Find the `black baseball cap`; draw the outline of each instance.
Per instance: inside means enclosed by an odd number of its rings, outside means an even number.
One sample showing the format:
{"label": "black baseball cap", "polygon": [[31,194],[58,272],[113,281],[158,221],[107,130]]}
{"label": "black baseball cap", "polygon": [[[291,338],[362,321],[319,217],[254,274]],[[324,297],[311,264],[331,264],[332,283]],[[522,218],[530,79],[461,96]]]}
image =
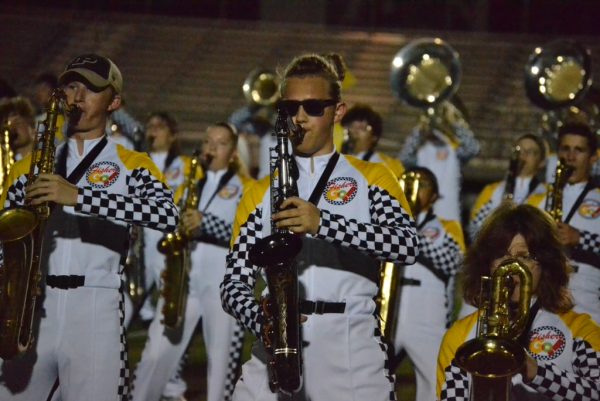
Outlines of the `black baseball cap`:
{"label": "black baseball cap", "polygon": [[89,89],[95,92],[99,92],[110,86],[114,89],[116,93],[121,93],[122,89],[123,81],[121,73],[117,66],[108,58],[95,54],[86,54],[75,57],[66,67],[65,70],[59,77],[59,84],[64,85],[70,82],[77,81],[83,82]]}

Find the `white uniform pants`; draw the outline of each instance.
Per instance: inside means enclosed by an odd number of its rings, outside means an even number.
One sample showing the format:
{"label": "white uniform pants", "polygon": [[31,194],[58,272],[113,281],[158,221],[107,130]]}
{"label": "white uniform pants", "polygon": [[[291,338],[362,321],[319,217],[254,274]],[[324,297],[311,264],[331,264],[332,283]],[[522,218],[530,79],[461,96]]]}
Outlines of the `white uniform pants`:
{"label": "white uniform pants", "polygon": [[[302,324],[303,338],[303,390],[290,399],[317,401],[387,401],[396,399],[394,389],[394,376],[387,368],[387,347],[375,333],[379,332],[377,320],[374,315],[374,303],[370,298],[347,301],[345,314],[337,314],[309,315],[307,321]],[[266,365],[253,355],[250,361],[243,365],[242,375],[236,386],[234,397],[235,401],[254,401],[287,400],[291,398],[272,393],[269,388]]]}
{"label": "white uniform pants", "polygon": [[149,328],[149,336],[141,360],[136,369],[133,393],[133,401],[148,401],[159,400],[165,386],[173,374],[191,339],[198,321],[202,319],[203,336],[208,356],[208,401],[222,401],[225,397],[225,387],[231,379],[231,370],[236,368],[232,359],[239,359],[242,343],[241,338],[235,338],[234,333],[240,334],[235,319],[223,311],[220,297],[219,286],[224,276],[226,248],[211,247],[219,251],[205,254],[201,263],[194,263],[190,277],[190,287],[184,321],[180,332],[175,337],[165,333],[164,327],[161,323],[163,299],[159,300],[156,314]]}
{"label": "white uniform pants", "polygon": [[124,335],[121,324],[122,312],[121,297],[117,289],[82,287],[65,290],[46,287],[44,305],[46,315],[41,319],[39,330],[35,335],[35,346],[23,357],[1,363],[0,390],[0,401],[45,401],[58,377],[60,381],[60,399],[64,401],[119,401],[124,399],[128,380]]}
{"label": "white uniform pants", "polygon": [[446,315],[445,296],[443,289],[424,286],[403,285],[401,289],[400,303],[397,307],[398,319],[393,342],[396,355],[404,349],[414,365],[416,380],[416,401],[428,401],[435,400],[436,394],[436,376],[438,352],[445,330]]}

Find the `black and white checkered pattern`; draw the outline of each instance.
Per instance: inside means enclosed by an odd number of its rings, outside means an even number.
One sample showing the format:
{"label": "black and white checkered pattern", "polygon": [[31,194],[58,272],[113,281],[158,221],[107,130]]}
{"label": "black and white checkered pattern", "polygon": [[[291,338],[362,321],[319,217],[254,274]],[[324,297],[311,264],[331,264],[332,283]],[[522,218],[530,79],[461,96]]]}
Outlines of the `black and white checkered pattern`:
{"label": "black and white checkered pattern", "polygon": [[593,349],[587,341],[578,338],[573,341],[573,366],[576,371],[577,375],[563,371],[551,363],[538,362],[538,373],[530,385],[541,393],[552,399],[568,400],[593,401],[600,400],[600,352]]}
{"label": "black and white checkered pattern", "polygon": [[[375,329],[373,334],[385,356],[384,365],[384,369],[391,388],[388,400],[391,401],[396,401],[395,382],[395,373],[392,369],[390,360],[388,356],[390,355],[389,347],[387,342],[383,336],[381,330],[378,325]],[[376,314],[374,315],[379,323],[379,316]]]}
{"label": "black and white checkered pattern", "polygon": [[25,188],[27,184],[27,175],[21,175],[7,190],[6,198],[3,207],[8,208],[18,207],[24,205],[25,193]]}
{"label": "black and white checkered pattern", "polygon": [[482,207],[478,210],[474,216],[469,222],[468,230],[470,239],[474,240],[482,225],[485,219],[491,214],[495,207],[491,199],[489,201],[482,205]]}
{"label": "black and white checkered pattern", "polygon": [[470,388],[467,373],[452,363],[444,370],[445,378],[445,382],[442,387],[440,398],[441,401],[468,401]]}
{"label": "black and white checkered pattern", "polygon": [[145,226],[162,231],[173,231],[177,227],[178,219],[178,212],[172,200],[172,194],[171,190],[155,178],[145,169],[135,169],[127,178],[128,192],[131,196],[111,193],[101,190],[94,190],[89,187],[79,188],[76,210],[88,214]]}
{"label": "black and white checkered pattern", "polygon": [[121,281],[119,308],[120,332],[120,355],[121,365],[119,375],[120,378],[118,388],[119,401],[128,401],[130,396],[130,382],[127,347],[125,321],[125,307],[124,296],[125,282]]}
{"label": "black and white checkered pattern", "polygon": [[428,240],[427,237],[420,235],[419,249],[423,256],[427,257],[433,264],[433,268],[439,272],[444,277],[448,278],[455,275],[462,262],[462,253],[459,244],[447,233],[445,233],[441,244]]}
{"label": "black and white checkered pattern", "polygon": [[252,265],[249,259],[249,251],[255,243],[258,236],[262,229],[261,218],[262,214],[261,209],[257,209],[250,214],[247,220],[240,228],[240,233],[227,258],[227,267],[224,279],[220,286],[223,309],[233,316],[258,338],[262,337],[261,331],[263,320],[262,314],[254,296],[254,288],[259,268]]}
{"label": "black and white checkered pattern", "polygon": [[347,219],[343,216],[334,214],[326,210],[321,210],[321,223],[316,237],[332,243],[366,252],[379,259],[408,264],[413,264],[418,254],[418,239],[414,222],[402,208],[397,200],[393,198],[384,190],[375,186],[369,187],[370,211],[373,223],[364,223],[351,219]]}
{"label": "black and white checkered pattern", "polygon": [[241,365],[242,352],[245,330],[240,324],[236,324],[229,349],[229,354],[228,369],[226,375],[224,390],[224,401],[231,401],[232,399],[237,379],[241,373],[240,369]]}
{"label": "black and white checkered pattern", "polygon": [[580,230],[580,240],[579,244],[582,251],[589,252],[596,255],[600,255],[600,234],[591,232],[584,230]]}
{"label": "black and white checkered pattern", "polygon": [[202,223],[200,227],[200,231],[199,235],[204,237],[205,236],[210,237],[216,239],[220,243],[227,243],[231,237],[232,231],[232,224],[224,220],[213,214],[209,213],[205,213],[202,218]]}

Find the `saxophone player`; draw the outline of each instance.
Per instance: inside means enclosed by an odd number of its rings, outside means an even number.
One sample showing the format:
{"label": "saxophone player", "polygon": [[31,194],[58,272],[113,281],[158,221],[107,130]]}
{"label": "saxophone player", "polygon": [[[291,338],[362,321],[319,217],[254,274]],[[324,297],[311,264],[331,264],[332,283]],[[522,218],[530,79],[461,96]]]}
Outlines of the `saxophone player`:
{"label": "saxophone player", "polygon": [[[578,312],[589,313],[596,322],[600,324],[600,187],[591,178],[592,167],[598,161],[597,150],[597,136],[587,125],[577,124],[566,124],[559,129],[557,150],[558,156],[572,171],[562,192],[561,201],[562,207],[560,211],[562,215],[562,221],[557,222],[559,239],[561,243],[567,250],[573,270],[570,281],[570,288],[573,293],[575,308]],[[544,195],[532,197],[531,204],[543,208],[546,203],[546,198],[553,195],[548,193]]]}
{"label": "saxophone player", "polygon": [[[191,266],[187,304],[181,330],[181,336],[174,342],[162,322],[161,313],[156,314],[149,328],[149,337],[136,371],[132,401],[158,401],[163,393],[171,399],[182,399],[183,394],[166,394],[164,387],[175,371],[191,340],[198,322],[202,322],[202,330],[209,361],[207,397],[209,401],[230,400],[239,363],[244,330],[233,318],[224,312],[220,302],[219,285],[223,278],[229,241],[236,209],[243,193],[254,181],[240,172],[240,166],[237,156],[237,133],[230,124],[219,122],[207,128],[200,157],[204,170],[204,177],[195,181],[200,198],[197,209],[182,211],[181,217],[184,229],[192,240]],[[177,193],[176,198],[183,197],[184,184]],[[162,297],[159,301],[159,311],[163,301]]]}
{"label": "saxophone player", "polygon": [[[11,172],[1,201],[5,207],[33,207],[49,202],[56,204],[46,224],[44,246],[41,251],[42,269],[45,273],[43,304],[38,305],[38,325],[33,346],[20,358],[2,362],[1,400],[45,400],[58,379],[61,401],[87,400],[112,401],[127,399],[129,379],[123,319],[122,262],[125,258],[128,224],[138,224],[166,231],[175,229],[178,221],[177,211],[172,199],[172,192],[162,180],[160,172],[146,155],[128,150],[106,138],[105,127],[110,113],[119,106],[123,80],[118,67],[108,58],[95,54],[83,54],[70,61],[59,79],[69,109],[78,109],[79,113],[68,120],[70,136],[57,150],[56,171],[39,173],[32,182],[28,182],[29,156],[16,164]],[[53,155],[45,155],[46,159],[53,160]]]}
{"label": "saxophone player", "polygon": [[[574,311],[571,294],[568,289],[569,267],[556,226],[549,216],[533,206],[524,204],[504,203],[485,221],[480,232],[472,246],[468,249],[464,266],[464,297],[471,303],[481,307],[485,300],[480,295],[482,276],[490,276],[501,264],[509,259],[515,259],[531,273],[531,308],[526,320],[525,328],[516,339],[516,347],[525,349],[523,361],[513,378],[510,399],[522,401],[544,400],[563,401],[573,400],[590,401],[600,399],[600,328],[589,316]],[[457,365],[455,355],[460,345],[476,336],[478,313],[476,312],[456,322],[445,335],[439,353],[437,379],[437,399],[444,401],[468,401],[473,378]],[[520,277],[514,277],[514,290],[510,292],[509,311],[513,312],[512,305],[520,300]],[[506,364],[498,360],[498,367]]]}
{"label": "saxophone player", "polygon": [[333,125],[340,122],[347,107],[341,97],[341,83],[344,73],[343,61],[339,55],[304,54],[295,58],[284,71],[281,89],[282,101],[278,104],[279,112],[288,116],[300,130],[291,140],[298,196],[292,196],[283,201],[280,208],[271,212],[269,178],[262,179],[244,194],[237,212],[226,270],[221,287],[222,306],[258,338],[250,360],[244,365],[234,393],[234,400],[271,400],[290,399],[285,395],[270,392],[265,351],[262,345],[265,316],[253,294],[260,269],[248,260],[249,252],[257,241],[270,235],[272,219],[277,229],[286,229],[302,238],[302,249],[296,259],[300,298],[300,313],[304,316],[302,325],[304,382],[297,397],[314,401],[358,399],[365,400],[395,400],[393,372],[389,370],[385,343],[378,326],[375,309],[380,264],[375,258],[403,263],[414,263],[418,252],[416,229],[405,198],[395,177],[385,166],[336,153],[333,140]]}

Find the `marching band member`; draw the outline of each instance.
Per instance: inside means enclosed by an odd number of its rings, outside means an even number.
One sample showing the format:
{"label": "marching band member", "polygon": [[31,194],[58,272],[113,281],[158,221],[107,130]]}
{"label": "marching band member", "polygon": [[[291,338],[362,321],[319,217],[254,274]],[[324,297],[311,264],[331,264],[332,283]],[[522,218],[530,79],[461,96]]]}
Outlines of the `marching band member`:
{"label": "marching band member", "polygon": [[[470,160],[479,153],[480,145],[473,133],[466,123],[455,117],[455,106],[448,102],[444,102],[442,108],[442,113],[440,117],[444,123],[440,124],[422,124],[414,128],[403,144],[398,157],[407,168],[417,165],[429,168],[435,174],[440,186],[440,196],[434,206],[435,213],[442,218],[454,221],[461,221],[459,197],[462,177],[461,169]],[[446,135],[445,130],[452,130],[453,135]],[[442,128],[446,123],[448,127]]]}
{"label": "marching band member", "polygon": [[[509,258],[516,258],[531,274],[532,303],[526,327],[517,342],[525,348],[525,361],[519,373],[512,377],[511,399],[522,401],[535,400],[565,401],[570,400],[592,401],[600,399],[600,328],[587,314],[580,314],[572,310],[573,305],[570,292],[567,287],[569,266],[560,241],[556,226],[548,216],[530,205],[516,205],[512,203],[504,203],[487,219],[465,259],[464,284],[465,298],[475,305],[481,306],[480,292],[482,276],[490,276],[498,266]],[[437,399],[444,401],[470,401],[469,395],[472,383],[468,374],[457,365],[455,358],[458,347],[466,341],[475,338],[478,316],[477,311],[456,322],[445,335],[439,352],[437,380]],[[520,279],[516,278],[516,284],[509,302],[518,303],[520,296]]]}
{"label": "marching band member", "polygon": [[40,173],[34,182],[27,182],[30,157],[25,158],[12,169],[1,200],[5,207],[35,206],[47,201],[57,204],[47,223],[45,243],[41,258],[46,272],[43,304],[39,306],[39,327],[35,336],[35,344],[23,357],[3,362],[0,400],[46,400],[56,380],[60,380],[60,398],[64,401],[78,401],[82,400],[107,401],[126,400],[128,396],[127,356],[123,321],[122,268],[127,241],[129,224],[138,224],[164,231],[175,230],[178,218],[171,191],[161,179],[161,173],[146,155],[128,150],[106,138],[105,129],[108,116],[119,105],[123,82],[120,71],[110,59],[94,54],[84,54],[73,59],[59,78],[69,104],[82,110],[80,116],[69,123],[72,135],[57,151],[57,174]]}
{"label": "marching band member", "polygon": [[[589,313],[596,322],[600,323],[600,189],[597,183],[590,179],[592,167],[597,160],[597,136],[588,126],[577,124],[566,124],[559,129],[558,142],[558,158],[564,160],[567,166],[571,167],[573,171],[562,191],[561,203],[562,221],[558,222],[558,233],[561,244],[566,248],[573,270],[569,285],[575,301],[575,310],[584,313]],[[529,202],[543,209],[547,199],[551,194],[533,196]]]}
{"label": "marching band member", "polygon": [[[340,92],[344,71],[341,58],[338,54],[326,55],[307,54],[295,58],[285,70],[279,110],[289,116],[304,133],[303,138],[292,140],[293,155],[299,176],[297,180],[299,196],[286,199],[271,217],[268,179],[261,180],[244,195],[237,212],[225,276],[221,288],[222,306],[258,338],[264,341],[263,328],[265,317],[253,293],[260,268],[249,261],[248,253],[257,240],[269,236],[273,218],[278,228],[288,229],[302,238],[302,250],[296,259],[299,278],[301,296],[307,299],[300,303],[300,312],[308,318],[302,325],[304,380],[300,398],[314,401],[340,399],[395,400],[393,372],[389,370],[385,343],[381,335],[375,313],[380,264],[374,258],[386,259],[403,263],[414,263],[418,252],[416,231],[404,196],[396,179],[386,167],[336,153],[333,141],[334,124],[340,122],[346,108]],[[270,392],[264,349],[260,340],[255,346],[251,359],[243,366],[242,375],[236,386],[234,400],[280,400],[288,397]]]}
{"label": "marching band member", "polygon": [[[205,162],[205,177],[198,182],[200,196],[199,209],[184,211],[181,217],[186,231],[191,232],[195,243],[191,256],[192,264],[189,280],[189,289],[186,309],[180,335],[172,336],[161,322],[162,314],[157,312],[149,328],[149,337],[140,362],[137,366],[132,400],[146,401],[159,400],[164,387],[173,374],[191,339],[198,322],[202,321],[202,332],[208,356],[208,401],[229,400],[233,391],[235,376],[241,355],[243,330],[232,317],[224,312],[220,302],[219,285],[223,278],[228,242],[231,236],[233,220],[237,206],[244,191],[254,181],[240,174],[237,159],[237,135],[234,128],[226,123],[217,123],[208,128],[203,142],[201,159]],[[161,297],[158,305],[160,309],[164,301]],[[182,194],[182,185],[178,194]]]}
{"label": "marching band member", "polygon": [[[543,141],[540,137],[530,134],[524,134],[516,141],[517,157],[509,168],[508,177],[504,180],[487,185],[479,195],[471,211],[469,223],[469,236],[473,240],[482,223],[504,199],[509,199],[518,204],[524,203],[529,196],[545,192],[545,187],[538,177],[545,164],[545,146]],[[516,171],[510,171],[513,166]]]}
{"label": "marching band member", "polygon": [[438,185],[435,176],[428,168],[416,167],[407,171],[419,174],[419,184],[415,214],[419,239],[419,256],[415,264],[405,267],[398,284],[402,286],[397,302],[398,318],[395,332],[392,339],[396,356],[405,351],[413,363],[416,375],[416,401],[434,400],[435,396],[435,377],[438,349],[447,327],[452,309],[454,293],[454,277],[461,263],[465,248],[462,229],[459,222],[443,220],[436,216],[432,209],[438,195]]}
{"label": "marching band member", "polygon": [[[361,160],[379,163],[384,163],[398,178],[404,171],[404,167],[400,161],[384,154],[385,153],[374,151],[382,135],[382,119],[380,114],[367,105],[361,104],[357,104],[349,109],[343,117],[341,123],[347,133],[347,139],[345,143],[348,151],[353,155]],[[341,150],[344,153],[345,148]]]}
{"label": "marching band member", "polygon": [[21,160],[32,151],[34,145],[34,141],[36,133],[36,124],[33,106],[27,98],[20,97],[8,98],[0,101],[0,123],[7,123],[10,128],[10,147],[13,152],[15,161]]}

